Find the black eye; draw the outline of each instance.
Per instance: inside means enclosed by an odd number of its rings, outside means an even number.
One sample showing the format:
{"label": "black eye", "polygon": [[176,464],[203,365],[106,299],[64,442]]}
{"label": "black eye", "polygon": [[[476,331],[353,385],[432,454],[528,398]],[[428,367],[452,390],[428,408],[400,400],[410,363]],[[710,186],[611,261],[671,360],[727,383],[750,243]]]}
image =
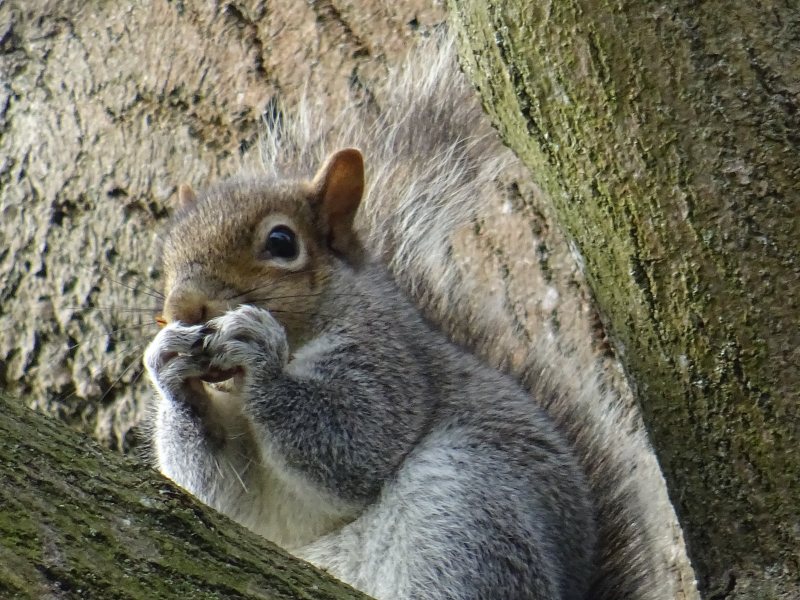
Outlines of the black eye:
{"label": "black eye", "polygon": [[299,250],[295,233],[285,225],[280,225],[273,228],[268,234],[265,247],[271,258],[279,258],[287,260],[292,260],[298,256]]}

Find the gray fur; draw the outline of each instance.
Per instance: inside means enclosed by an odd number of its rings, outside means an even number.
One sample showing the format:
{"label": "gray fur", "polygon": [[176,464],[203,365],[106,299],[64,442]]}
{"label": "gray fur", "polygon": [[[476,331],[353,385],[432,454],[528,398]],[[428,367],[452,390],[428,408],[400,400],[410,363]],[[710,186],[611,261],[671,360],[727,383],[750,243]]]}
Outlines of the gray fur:
{"label": "gray fur", "polygon": [[[445,322],[454,303],[469,287],[449,265],[449,234],[477,214],[481,196],[493,190],[498,172],[514,158],[500,146],[453,62],[451,46],[430,43],[388,85],[395,92],[379,115],[356,105],[334,122],[323,120],[324,108],[309,103],[294,123],[271,127],[264,142],[267,175],[254,180],[236,180],[209,191],[178,217],[164,245],[168,288],[204,287],[217,316],[204,325],[187,325],[177,320],[162,330],[146,351],[145,363],[159,396],[154,429],[159,465],[165,474],[215,508],[378,598],[489,599],[649,598],[656,586],[649,583],[637,502],[627,480],[625,449],[613,448],[617,415],[599,415],[594,407],[603,393],[590,373],[570,372],[573,366],[552,365],[550,350],[532,349],[525,379],[529,391],[452,343],[427,323],[405,293],[435,321]],[[303,183],[330,152],[342,146],[359,146],[372,168],[356,225],[371,258],[364,267],[321,254],[322,242],[311,235],[304,251],[318,268],[308,272],[309,293],[289,301],[298,279],[287,275],[270,280],[269,290],[248,293],[228,275],[226,265],[239,250],[232,242],[270,213],[283,212],[309,223]],[[490,317],[469,324],[477,351],[492,343]],[[233,380],[216,388],[198,381],[210,369],[239,368]]]}
{"label": "gray fur", "polygon": [[[593,515],[585,479],[569,447],[548,418],[511,379],[479,363],[428,326],[378,266],[355,270],[341,263],[323,304],[329,316],[314,319],[315,342],[325,350],[298,348],[299,359],[289,360],[287,341],[280,324],[266,311],[246,304],[202,325],[173,324],[161,331],[146,353],[146,366],[162,397],[162,410],[168,414],[157,431],[161,467],[168,476],[220,510],[273,538],[278,537],[253,522],[274,506],[251,496],[268,477],[300,480],[320,497],[335,497],[334,508],[321,508],[340,516],[339,506],[352,507],[353,520],[341,528],[334,525],[323,537],[294,540],[292,550],[380,598],[493,598],[523,599],[582,598],[592,578],[595,543]],[[242,409],[233,417],[207,414],[216,405],[190,384],[210,367],[223,369],[245,367],[234,393]],[[242,482],[224,479],[216,472],[217,464],[226,460]],[[382,591],[386,579],[396,582],[397,589]],[[311,515],[322,522],[326,515]]]}

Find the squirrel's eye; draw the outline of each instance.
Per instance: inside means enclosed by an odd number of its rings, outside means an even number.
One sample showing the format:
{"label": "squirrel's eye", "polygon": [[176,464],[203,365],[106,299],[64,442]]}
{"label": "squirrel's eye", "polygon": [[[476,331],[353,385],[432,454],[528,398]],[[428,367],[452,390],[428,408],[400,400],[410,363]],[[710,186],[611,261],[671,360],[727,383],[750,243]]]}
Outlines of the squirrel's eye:
{"label": "squirrel's eye", "polygon": [[272,258],[279,258],[287,260],[291,260],[297,257],[299,252],[298,243],[295,234],[288,226],[280,225],[273,228],[268,234],[265,248]]}

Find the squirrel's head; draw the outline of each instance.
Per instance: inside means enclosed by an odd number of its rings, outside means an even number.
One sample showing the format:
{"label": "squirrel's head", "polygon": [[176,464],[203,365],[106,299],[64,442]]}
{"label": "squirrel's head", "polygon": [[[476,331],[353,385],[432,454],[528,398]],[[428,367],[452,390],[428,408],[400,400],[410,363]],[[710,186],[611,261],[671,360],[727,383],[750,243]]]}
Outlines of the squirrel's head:
{"label": "squirrel's head", "polygon": [[286,328],[290,340],[305,337],[305,328],[319,312],[318,308],[334,273],[346,263],[356,268],[363,259],[363,248],[352,225],[364,190],[364,168],[361,153],[353,148],[339,151],[330,156],[311,181],[272,182],[232,180],[198,194],[183,184],[179,189],[179,209],[163,242],[163,263],[165,283],[165,301],[161,320],[166,323],[177,321],[192,324],[204,322],[242,304],[253,304],[269,310]]}

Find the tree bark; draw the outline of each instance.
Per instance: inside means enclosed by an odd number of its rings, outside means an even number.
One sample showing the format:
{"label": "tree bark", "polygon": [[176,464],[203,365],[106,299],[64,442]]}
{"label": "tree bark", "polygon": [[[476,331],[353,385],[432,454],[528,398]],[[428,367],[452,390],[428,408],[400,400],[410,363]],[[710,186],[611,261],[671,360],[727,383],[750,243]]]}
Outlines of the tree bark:
{"label": "tree bark", "polygon": [[304,562],[298,560],[193,499],[139,461],[109,452],[57,421],[38,414],[0,394],[0,536],[0,596],[4,598],[159,599],[176,598],[359,599],[367,597]]}
{"label": "tree bark", "polygon": [[579,254],[589,282],[636,393],[680,519],[701,587],[708,597],[745,598],[798,597],[800,586],[800,433],[798,426],[800,287],[800,191],[800,7],[791,2],[615,2],[600,0],[565,2],[451,0],[465,64],[500,132],[533,171]]}

